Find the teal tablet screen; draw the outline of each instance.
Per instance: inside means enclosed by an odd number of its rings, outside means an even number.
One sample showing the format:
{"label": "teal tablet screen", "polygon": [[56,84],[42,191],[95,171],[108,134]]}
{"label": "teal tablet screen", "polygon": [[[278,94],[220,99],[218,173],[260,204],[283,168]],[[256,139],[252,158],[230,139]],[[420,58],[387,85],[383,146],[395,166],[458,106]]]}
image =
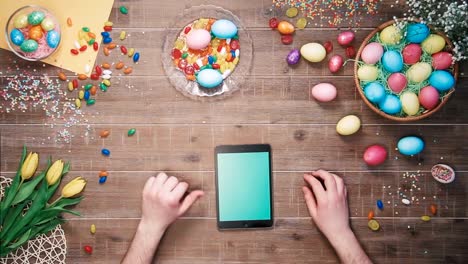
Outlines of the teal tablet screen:
{"label": "teal tablet screen", "polygon": [[219,220],[222,221],[263,220],[267,220],[271,219],[270,197],[270,165],[268,152],[249,152],[245,153],[218,153],[217,159],[218,177]]}

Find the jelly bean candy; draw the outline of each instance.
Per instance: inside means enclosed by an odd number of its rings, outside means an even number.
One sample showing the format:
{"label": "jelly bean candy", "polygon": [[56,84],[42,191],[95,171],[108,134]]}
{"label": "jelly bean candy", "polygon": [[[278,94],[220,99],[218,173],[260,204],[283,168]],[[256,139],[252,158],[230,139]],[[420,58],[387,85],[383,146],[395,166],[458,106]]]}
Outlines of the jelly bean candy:
{"label": "jelly bean candy", "polygon": [[184,33],[187,34],[190,32],[191,28],[192,27],[187,27],[184,29]]}
{"label": "jelly bean candy", "polygon": [[122,54],[126,55],[128,51],[126,47],[122,45],[121,47],[120,45],[120,49],[122,53]]}
{"label": "jelly bean candy", "polygon": [[128,136],[132,136],[136,133],[136,129],[134,128],[130,128],[132,129],[129,129],[127,134]]}
{"label": "jelly bean candy", "polygon": [[433,203],[430,207],[430,211],[432,215],[436,215],[437,213],[437,206],[434,204]]}
{"label": "jelly bean candy", "polygon": [[372,210],[371,209],[368,213],[368,217],[367,215],[368,219],[369,220],[373,219],[374,215],[374,211]]}
{"label": "jelly bean candy", "polygon": [[138,52],[136,52],[133,57],[133,60],[135,63],[139,61],[140,55],[140,53]]}
{"label": "jelly bean candy", "polygon": [[281,38],[281,42],[286,45],[288,45],[292,43],[293,42],[293,38],[292,35],[282,35]]}
{"label": "jelly bean candy", "polygon": [[277,28],[279,23],[278,19],[276,18],[271,18],[269,21],[269,27],[273,29]]}
{"label": "jelly bean candy", "polygon": [[99,176],[100,177],[108,176],[108,172],[106,171],[100,171]]}
{"label": "jelly bean candy", "polygon": [[77,109],[81,108],[81,103],[80,99],[75,99],[75,105]]}
{"label": "jelly bean candy", "polygon": [[69,17],[67,19],[67,24],[70,28],[73,24],[72,19]]}
{"label": "jelly bean candy", "polygon": [[87,78],[88,77],[84,74],[78,74],[78,79],[81,80],[86,80]]}
{"label": "jelly bean candy", "polygon": [[92,73],[94,74],[91,74],[90,78],[93,80],[98,80],[99,79],[99,75],[96,73]]}
{"label": "jelly bean candy", "polygon": [[96,232],[96,226],[93,224],[91,224],[90,228],[90,232],[91,234],[95,234]]}
{"label": "jelly bean candy", "polygon": [[94,105],[95,103],[95,99],[90,99],[86,101],[86,104],[89,105]]}
{"label": "jelly bean candy", "polygon": [[240,44],[238,40],[231,40],[230,45],[229,43],[231,50],[236,50],[240,48]]}
{"label": "jelly bean candy", "polygon": [[70,92],[74,90],[73,84],[74,83],[70,82],[68,84],[68,89]]}
{"label": "jelly bean candy", "polygon": [[123,6],[120,6],[119,11],[123,14],[128,14],[128,11],[127,7]]}
{"label": "jelly bean candy", "polygon": [[82,52],[86,51],[87,47],[88,46],[84,45],[80,47],[79,51]]}
{"label": "jelly bean candy", "polygon": [[189,66],[186,66],[184,70],[185,74],[189,75],[193,75],[194,73],[194,67],[191,65],[187,65]]}
{"label": "jelly bean candy", "polygon": [[112,66],[108,63],[104,63],[101,65],[103,67],[101,68],[108,69]]}
{"label": "jelly bean candy", "polygon": [[348,58],[354,58],[356,56],[356,52],[354,47],[352,46],[348,47],[347,47],[345,51]]}
{"label": "jelly bean candy", "polygon": [[286,12],[286,16],[290,18],[292,18],[296,16],[297,16],[298,12],[298,9],[295,7],[291,7],[287,9]]}
{"label": "jelly bean candy", "polygon": [[87,27],[82,27],[82,29],[84,32],[88,32],[91,30]]}
{"label": "jelly bean candy", "polygon": [[75,55],[78,55],[79,53],[80,52],[76,49],[71,49],[70,52]]}
{"label": "jelly bean candy", "polygon": [[122,69],[124,67],[124,63],[122,62],[118,62],[115,66],[116,69]]}
{"label": "jelly bean candy", "polygon": [[106,21],[104,24],[104,26],[113,26],[113,22],[109,21]]}
{"label": "jelly bean candy", "polygon": [[83,99],[87,101],[89,100],[90,96],[90,92],[89,91],[85,91]]}
{"label": "jelly bean candy", "polygon": [[105,26],[103,27],[104,31],[106,31],[107,32],[112,31],[112,26]]}
{"label": "jelly bean candy", "polygon": [[89,90],[91,95],[96,95],[97,90],[96,86],[93,85],[90,90]]}
{"label": "jelly bean candy", "polygon": [[208,62],[209,64],[213,64],[214,60],[212,56],[208,56]]}
{"label": "jelly bean candy", "polygon": [[97,50],[98,52],[99,46],[97,42],[94,42],[93,44],[93,48],[96,52]]}
{"label": "jelly bean candy", "polygon": [[380,229],[380,225],[379,224],[376,220],[373,219],[368,222],[368,226],[371,230],[376,231],[378,231]]}
{"label": "jelly bean candy", "polygon": [[100,137],[104,138],[108,137],[108,136],[110,133],[110,131],[108,130],[101,130],[100,133]]}
{"label": "jelly bean candy", "polygon": [[99,86],[100,90],[104,92],[105,92],[109,89],[108,88],[104,83],[100,83]]}
{"label": "jelly bean candy", "polygon": [[77,79],[74,79],[72,80],[73,88],[78,88],[78,80]]}
{"label": "jelly bean candy", "polygon": [[107,178],[107,176],[103,176],[105,177],[100,177],[99,179],[99,183],[102,184],[104,184],[106,182]]}
{"label": "jelly bean candy", "polygon": [[110,33],[108,32],[101,32],[101,36],[104,38],[110,37]]}
{"label": "jelly bean candy", "polygon": [[101,151],[102,154],[106,156],[109,156],[110,154],[110,150],[103,148]]}
{"label": "jelly bean candy", "polygon": [[132,73],[133,69],[132,67],[128,67],[124,69],[123,72],[124,74],[128,74]]}
{"label": "jelly bean candy", "polygon": [[421,220],[426,222],[430,221],[431,217],[426,215],[425,215],[421,217]]}
{"label": "jelly bean candy", "polygon": [[112,42],[112,38],[108,37],[106,37],[103,39],[103,43],[105,44],[109,44],[108,43]]}
{"label": "jelly bean candy", "polygon": [[120,40],[124,40],[126,37],[126,31],[121,31],[119,36]]}
{"label": "jelly bean candy", "polygon": [[381,210],[383,210],[384,206],[382,201],[381,200],[377,200],[377,204],[376,202],[378,208]]}
{"label": "jelly bean candy", "polygon": [[87,245],[85,246],[84,247],[84,251],[89,254],[92,254],[93,250],[93,248],[91,246]]}
{"label": "jelly bean candy", "polygon": [[98,65],[97,64],[95,68],[96,74],[100,76],[102,73],[102,68]]}
{"label": "jelly bean candy", "polygon": [[101,82],[108,87],[112,85],[111,84],[110,80],[106,79],[105,79]]}
{"label": "jelly bean candy", "polygon": [[127,57],[132,57],[134,54],[135,49],[134,48],[130,48],[128,51],[127,55],[129,56]]}
{"label": "jelly bean candy", "polygon": [[185,68],[187,65],[187,61],[184,59],[183,59],[179,61],[178,66],[180,69],[185,69]]}
{"label": "jelly bean candy", "polygon": [[80,90],[78,94],[78,98],[81,99],[85,98],[84,97],[84,91],[82,90]]}
{"label": "jelly bean candy", "polygon": [[332,52],[333,50],[333,45],[331,41],[326,41],[323,45],[327,53],[328,54]]}
{"label": "jelly bean candy", "polygon": [[67,79],[66,75],[62,72],[59,72],[58,74],[58,78],[63,81],[66,81]]}

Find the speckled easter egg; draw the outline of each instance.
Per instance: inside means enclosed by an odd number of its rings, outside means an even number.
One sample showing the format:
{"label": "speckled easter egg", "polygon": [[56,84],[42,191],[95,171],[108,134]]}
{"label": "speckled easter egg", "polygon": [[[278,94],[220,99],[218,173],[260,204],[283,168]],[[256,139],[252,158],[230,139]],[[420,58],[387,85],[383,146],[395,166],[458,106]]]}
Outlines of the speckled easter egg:
{"label": "speckled easter egg", "polygon": [[37,41],[43,37],[43,33],[42,29],[40,25],[35,26],[31,27],[28,34],[29,34],[29,39],[32,39]]}
{"label": "speckled easter egg", "polygon": [[389,45],[394,45],[399,43],[402,38],[402,35],[400,31],[396,26],[392,25],[390,25],[382,30],[380,33],[380,39],[382,43]]}
{"label": "speckled easter egg", "polygon": [[221,84],[223,80],[223,78],[220,72],[216,70],[212,69],[204,69],[199,72],[196,78],[198,83],[203,87],[206,88],[214,88]]}
{"label": "speckled easter egg", "polygon": [[339,71],[342,67],[344,62],[343,58],[341,55],[335,54],[337,55],[333,55],[329,60],[328,66],[331,73],[335,73]]}
{"label": "speckled easter egg", "polygon": [[419,112],[420,106],[418,97],[415,93],[411,92],[404,92],[401,96],[400,98],[402,106],[403,111],[409,116],[411,116],[415,115]]}
{"label": "speckled easter egg", "polygon": [[35,40],[29,39],[23,42],[20,47],[22,51],[27,52],[32,52],[36,51],[38,47],[38,43]]}
{"label": "speckled easter egg", "polygon": [[409,24],[407,28],[406,39],[408,42],[415,43],[420,43],[424,41],[429,35],[430,34],[430,30],[428,26],[424,24],[420,23],[416,23],[412,24]]}
{"label": "speckled easter egg", "polygon": [[406,86],[407,84],[407,80],[405,75],[401,73],[393,73],[388,77],[387,82],[388,86],[392,91],[396,93],[400,93]]}
{"label": "speckled easter egg", "polygon": [[41,22],[41,26],[44,31],[49,31],[55,28],[55,25],[52,19],[50,18],[46,18]]}
{"label": "speckled easter egg", "polygon": [[381,58],[384,52],[384,50],[381,44],[376,42],[372,42],[372,43],[367,44],[363,49],[361,53],[361,59],[367,64],[376,64]]}
{"label": "speckled easter egg", "polygon": [[222,39],[227,39],[232,38],[236,35],[238,31],[237,27],[232,21],[224,19],[220,19],[213,23],[211,27],[211,31],[215,37]]}
{"label": "speckled easter egg", "polygon": [[40,11],[32,11],[28,16],[28,23],[34,26],[34,25],[38,25],[42,22],[45,17],[45,16],[44,12]]}
{"label": "speckled easter egg", "polygon": [[422,54],[422,50],[419,44],[410,44],[406,46],[405,46],[402,51],[403,59],[404,63],[411,65],[415,63],[419,62]]}
{"label": "speckled easter egg", "polygon": [[421,138],[414,136],[407,136],[409,137],[404,137],[399,140],[397,144],[398,151],[402,154],[405,155],[415,155],[421,152],[424,148],[424,142]]}
{"label": "speckled easter egg", "polygon": [[28,16],[26,14],[22,14],[15,17],[14,22],[14,27],[19,29],[22,28],[26,27],[28,24]]}
{"label": "speckled easter egg", "polygon": [[432,55],[432,64],[433,68],[437,70],[441,70],[449,68],[451,66],[453,62],[453,58],[451,53],[443,51],[442,51]]}
{"label": "speckled easter egg", "polygon": [[385,51],[382,57],[382,63],[384,67],[385,70],[392,73],[401,71],[403,68],[403,59],[400,53],[396,51],[392,50]]}
{"label": "speckled easter egg", "polygon": [[432,70],[431,65],[425,62],[418,62],[410,67],[407,71],[406,74],[408,78],[408,80],[412,83],[418,83],[422,82],[428,78],[431,74]]}
{"label": "speckled easter egg", "polygon": [[300,59],[300,53],[298,49],[292,49],[288,54],[286,58],[287,63],[290,65],[294,65],[298,63]]}
{"label": "speckled easter egg", "polygon": [[421,44],[422,49],[426,52],[430,54],[433,54],[443,50],[443,49],[445,46],[445,41],[443,37],[437,34],[430,34]]}
{"label": "speckled easter egg", "polygon": [[360,120],[357,116],[353,115],[348,115],[339,120],[337,124],[336,129],[337,133],[344,136],[351,135],[355,133],[359,130],[361,126],[361,122]]}
{"label": "speckled easter egg", "polygon": [[311,93],[314,98],[318,101],[323,102],[327,102],[331,101],[335,99],[337,94],[337,91],[335,86],[329,83],[319,83],[312,88]]}
{"label": "speckled easter egg", "polygon": [[325,57],[326,55],[326,51],[324,47],[321,44],[317,43],[308,43],[304,45],[303,45],[300,50],[301,55],[307,60],[311,62],[318,62],[322,61]]}
{"label": "speckled easter egg", "polygon": [[206,48],[209,44],[211,40],[211,37],[210,32],[204,29],[193,29],[187,34],[186,39],[186,43],[189,48],[195,50],[200,50]]}
{"label": "speckled easter egg", "polygon": [[430,85],[437,89],[440,92],[444,92],[452,88],[455,84],[455,80],[452,74],[446,71],[442,70],[436,70],[430,75],[429,80]]}
{"label": "speckled easter egg", "polygon": [[24,36],[21,31],[15,28],[10,33],[10,39],[12,43],[18,46],[19,46],[23,43],[24,39]]}
{"label": "speckled easter egg", "polygon": [[421,105],[426,109],[430,110],[434,108],[439,104],[439,100],[440,96],[439,93],[436,88],[435,88],[431,86],[426,86],[420,90],[418,98]]}
{"label": "speckled easter egg", "polygon": [[396,96],[392,94],[387,94],[386,96],[379,105],[380,109],[384,112],[391,115],[397,114],[401,112],[401,108],[402,108],[400,99]]}
{"label": "speckled easter egg", "polygon": [[60,42],[60,35],[57,31],[53,30],[52,30],[47,33],[47,35],[46,40],[49,47],[54,48],[56,48]]}
{"label": "speckled easter egg", "polygon": [[382,100],[383,101],[386,96],[385,87],[384,89],[383,85],[377,82],[370,82],[364,86],[364,93],[367,99],[371,102],[375,104],[379,104]]}

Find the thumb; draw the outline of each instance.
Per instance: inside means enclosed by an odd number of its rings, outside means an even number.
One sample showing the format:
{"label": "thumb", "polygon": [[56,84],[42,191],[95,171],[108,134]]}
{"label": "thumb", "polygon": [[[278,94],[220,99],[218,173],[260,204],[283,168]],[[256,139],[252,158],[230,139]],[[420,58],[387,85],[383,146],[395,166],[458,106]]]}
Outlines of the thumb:
{"label": "thumb", "polygon": [[181,205],[179,209],[179,216],[183,215],[198,199],[204,195],[204,192],[200,190],[195,190],[194,192],[193,190],[190,194],[186,196]]}

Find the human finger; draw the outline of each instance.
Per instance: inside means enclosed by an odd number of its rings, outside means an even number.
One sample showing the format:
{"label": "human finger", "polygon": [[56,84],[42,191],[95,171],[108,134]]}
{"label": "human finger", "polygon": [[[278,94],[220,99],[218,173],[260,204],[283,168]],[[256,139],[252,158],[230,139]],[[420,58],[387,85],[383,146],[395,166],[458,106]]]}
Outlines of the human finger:
{"label": "human finger", "polygon": [[170,176],[165,182],[162,188],[165,192],[170,192],[176,187],[179,182],[177,178],[173,176]]}
{"label": "human finger", "polygon": [[309,184],[312,189],[312,191],[315,196],[317,204],[325,202],[327,198],[326,197],[326,193],[322,185],[319,181],[318,179],[317,179],[313,176],[309,174],[304,174],[304,178],[307,183]]}
{"label": "human finger", "polygon": [[327,192],[329,192],[333,194],[337,192],[337,188],[335,179],[334,178],[329,171],[322,170],[321,169],[313,172],[312,171],[312,175],[320,178],[324,180]]}
{"label": "human finger", "polygon": [[204,195],[204,192],[200,190],[196,190],[194,191],[193,191],[184,198],[186,199],[183,200],[181,205],[179,209],[179,216],[183,215],[198,199]]}
{"label": "human finger", "polygon": [[302,189],[304,196],[305,201],[310,215],[315,218],[316,214],[317,206],[315,199],[312,192],[311,191],[308,186],[303,186]]}

